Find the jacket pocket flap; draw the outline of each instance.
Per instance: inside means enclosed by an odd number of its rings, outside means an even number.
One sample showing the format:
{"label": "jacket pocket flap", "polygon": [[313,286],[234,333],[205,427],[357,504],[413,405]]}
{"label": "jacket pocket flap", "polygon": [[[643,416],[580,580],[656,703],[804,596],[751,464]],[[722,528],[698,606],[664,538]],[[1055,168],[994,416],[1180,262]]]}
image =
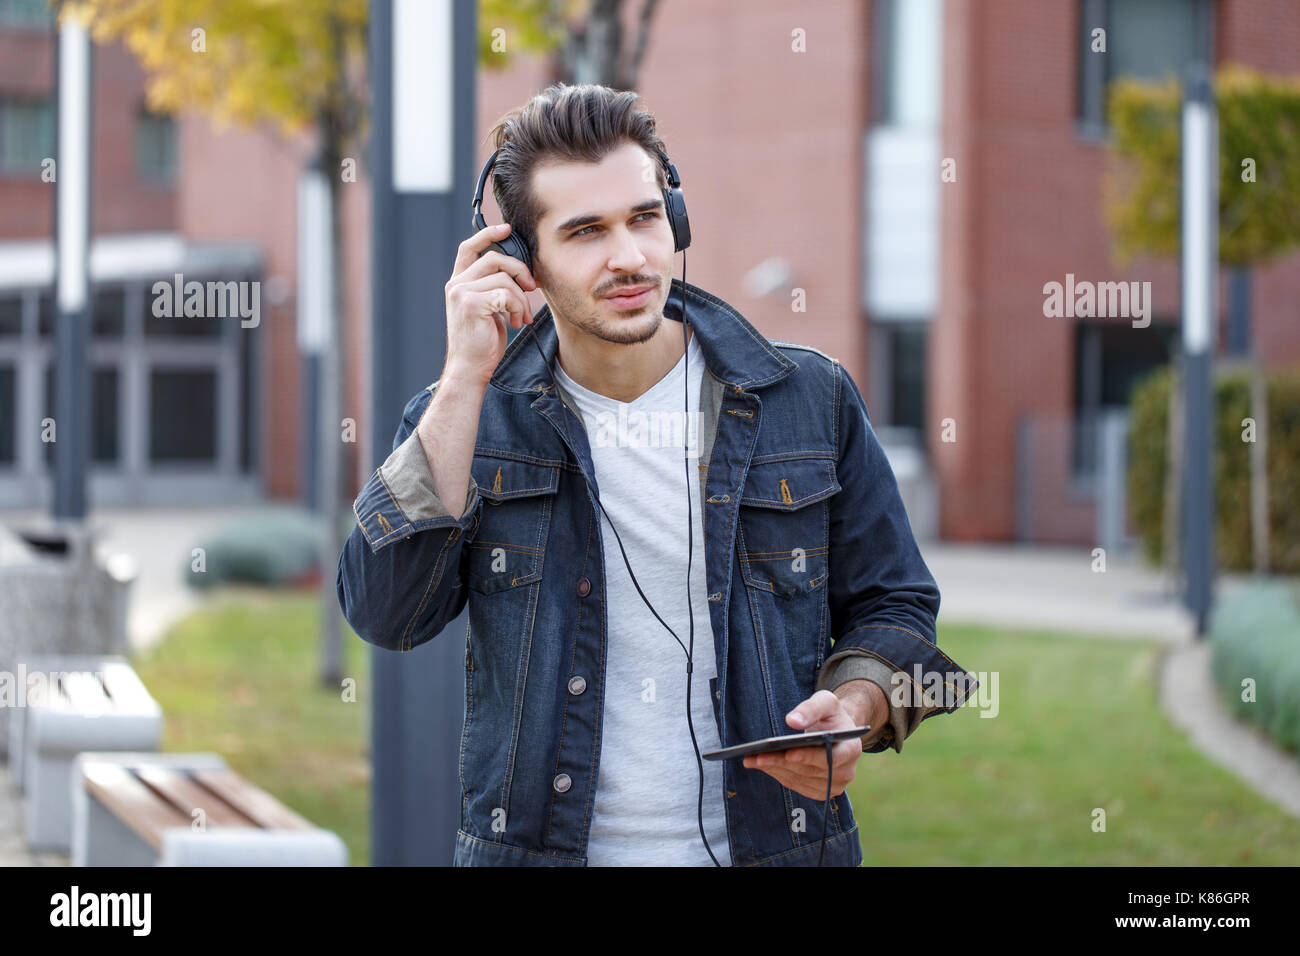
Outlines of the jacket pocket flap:
{"label": "jacket pocket flap", "polygon": [[491,502],[499,502],[519,498],[557,493],[560,466],[541,464],[510,459],[474,455],[471,466],[471,471],[481,496]]}
{"label": "jacket pocket flap", "polygon": [[841,488],[836,479],[834,459],[829,458],[800,458],[765,462],[749,467],[740,504],[747,506],[793,511],[823,500],[839,492]]}

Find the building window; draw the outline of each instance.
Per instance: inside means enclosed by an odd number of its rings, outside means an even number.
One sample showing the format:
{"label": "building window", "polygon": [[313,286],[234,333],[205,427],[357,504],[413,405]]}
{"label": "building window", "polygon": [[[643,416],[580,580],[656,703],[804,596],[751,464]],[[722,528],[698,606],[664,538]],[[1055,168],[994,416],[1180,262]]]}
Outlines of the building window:
{"label": "building window", "polygon": [[0,297],[0,338],[15,338],[21,335],[22,329],[23,303],[21,296],[15,295]]}
{"label": "building window", "polygon": [[922,324],[894,325],[888,338],[890,343],[890,425],[914,428],[923,438],[925,433],[926,339],[927,327]]}
{"label": "building window", "polygon": [[12,468],[16,460],[16,445],[15,436],[17,420],[16,385],[16,371],[13,363],[2,363],[0,367],[0,466]]}
{"label": "building window", "polygon": [[1179,326],[1173,322],[1152,322],[1148,328],[1134,328],[1130,323],[1082,321],[1076,324],[1074,348],[1075,358],[1074,430],[1072,469],[1076,476],[1095,475],[1097,463],[1096,450],[1097,428],[1103,410],[1128,407],[1133,388],[1145,375],[1170,362],[1179,344]]}
{"label": "building window", "polygon": [[192,463],[214,464],[217,457],[217,375],[215,370],[155,367],[149,377],[150,436],[149,457],[151,463]]}
{"label": "building window", "polygon": [[40,339],[45,339],[54,335],[55,322],[54,299],[52,293],[43,292],[38,296],[37,311],[37,334]]}
{"label": "building window", "polygon": [[34,29],[48,30],[53,28],[53,13],[48,0],[0,0],[0,28]]}
{"label": "building window", "polygon": [[170,115],[154,113],[142,107],[136,119],[136,175],[143,181],[161,184],[174,183],[176,171],[176,123]]}
{"label": "building window", "polygon": [[919,128],[936,128],[939,120],[941,68],[942,16],[942,0],[874,0],[872,17],[873,49],[873,122],[877,125]]}
{"label": "building window", "polygon": [[53,102],[50,98],[34,99],[2,98],[0,102],[0,173],[40,175],[45,158],[53,158],[55,149],[55,119]]}
{"label": "building window", "polygon": [[[146,339],[220,339],[226,326],[234,323],[237,327],[241,320],[238,311],[244,286],[249,282],[242,277],[216,278],[197,274],[184,276],[178,290],[174,276],[147,283],[144,310],[143,331]],[[186,288],[192,282],[198,282],[202,288],[200,315],[185,315],[184,310],[188,299]]]}
{"label": "building window", "polygon": [[[1112,83],[1119,78],[1159,81],[1172,77],[1181,80],[1188,65],[1195,62],[1212,63],[1211,0],[1079,0],[1079,62],[1076,110],[1081,128],[1086,135],[1106,136],[1106,98]],[[1098,39],[1093,33],[1104,30],[1105,52],[1093,51]]]}
{"label": "building window", "polygon": [[[175,500],[206,500],[229,481],[234,495],[254,494],[262,418],[255,409],[262,333],[235,325],[241,318],[156,320],[197,325],[199,329],[164,328],[161,335],[145,335],[154,292],[149,280],[125,279],[93,283],[85,319],[94,329],[86,353],[90,477],[97,485],[97,501],[142,504],[158,493]],[[56,304],[48,286],[0,291],[0,507],[35,505],[56,464],[56,443],[41,441],[42,419],[54,416],[57,382]],[[259,283],[259,273],[240,272],[232,266],[231,272]],[[66,437],[60,422],[58,438]]]}
{"label": "building window", "polygon": [[96,338],[106,338],[121,339],[123,335],[125,314],[125,288],[121,286],[108,286],[101,288],[96,288],[93,295],[91,310],[92,320],[92,335]]}

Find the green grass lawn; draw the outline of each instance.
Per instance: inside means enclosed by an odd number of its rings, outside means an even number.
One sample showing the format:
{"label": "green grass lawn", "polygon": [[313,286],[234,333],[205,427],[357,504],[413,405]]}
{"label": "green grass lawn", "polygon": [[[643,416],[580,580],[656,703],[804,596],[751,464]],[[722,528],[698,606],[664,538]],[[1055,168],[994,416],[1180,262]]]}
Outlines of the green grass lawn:
{"label": "green grass lawn", "polygon": [[[1167,722],[1155,695],[1156,644],[944,625],[939,643],[954,660],[972,672],[998,672],[997,717],[985,718],[975,706],[928,718],[898,753],[865,755],[850,789],[867,865],[1292,865],[1300,860],[1300,824],[1203,757]],[[316,595],[240,591],[231,592],[174,627],[161,645],[135,662],[142,679],[165,711],[165,750],[216,750],[237,770],[312,821],[341,835],[357,865],[369,862],[368,648],[344,626],[345,674],[357,677],[357,703],[343,703],[340,691],[317,688]],[[1093,809],[1106,810],[1106,832],[1093,832]]]}

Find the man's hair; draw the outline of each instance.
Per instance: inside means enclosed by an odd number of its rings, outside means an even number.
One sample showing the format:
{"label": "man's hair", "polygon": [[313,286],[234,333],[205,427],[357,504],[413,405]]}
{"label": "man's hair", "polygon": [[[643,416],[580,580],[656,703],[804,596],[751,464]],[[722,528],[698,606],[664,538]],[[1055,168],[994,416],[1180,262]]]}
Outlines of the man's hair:
{"label": "man's hair", "polygon": [[639,95],[631,91],[618,91],[602,85],[556,83],[535,95],[529,102],[505,115],[489,134],[498,155],[492,173],[494,194],[503,218],[526,243],[535,261],[538,247],[536,229],[541,210],[530,187],[532,173],[541,161],[597,162],[629,140],[641,146],[653,160],[659,189],[666,186],[666,172],[657,150],[667,150],[657,133],[654,115],[638,107]]}

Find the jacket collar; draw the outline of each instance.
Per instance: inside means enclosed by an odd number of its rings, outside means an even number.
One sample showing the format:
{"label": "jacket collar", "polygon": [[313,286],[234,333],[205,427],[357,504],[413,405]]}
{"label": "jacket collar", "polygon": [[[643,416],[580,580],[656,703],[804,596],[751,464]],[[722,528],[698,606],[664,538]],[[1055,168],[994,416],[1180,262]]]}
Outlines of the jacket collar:
{"label": "jacket collar", "polygon": [[[764,336],[727,303],[695,285],[675,279],[663,310],[665,318],[681,321],[681,296],[684,289],[687,318],[699,341],[706,365],[715,376],[731,386],[746,389],[760,388],[782,379],[798,366],[770,344]],[[490,381],[498,387],[510,392],[530,392],[552,382],[546,367],[553,365],[558,346],[558,339],[549,305],[545,305],[535,314],[533,322],[518,333],[508,347]],[[536,339],[546,360],[545,365],[531,338]]]}

